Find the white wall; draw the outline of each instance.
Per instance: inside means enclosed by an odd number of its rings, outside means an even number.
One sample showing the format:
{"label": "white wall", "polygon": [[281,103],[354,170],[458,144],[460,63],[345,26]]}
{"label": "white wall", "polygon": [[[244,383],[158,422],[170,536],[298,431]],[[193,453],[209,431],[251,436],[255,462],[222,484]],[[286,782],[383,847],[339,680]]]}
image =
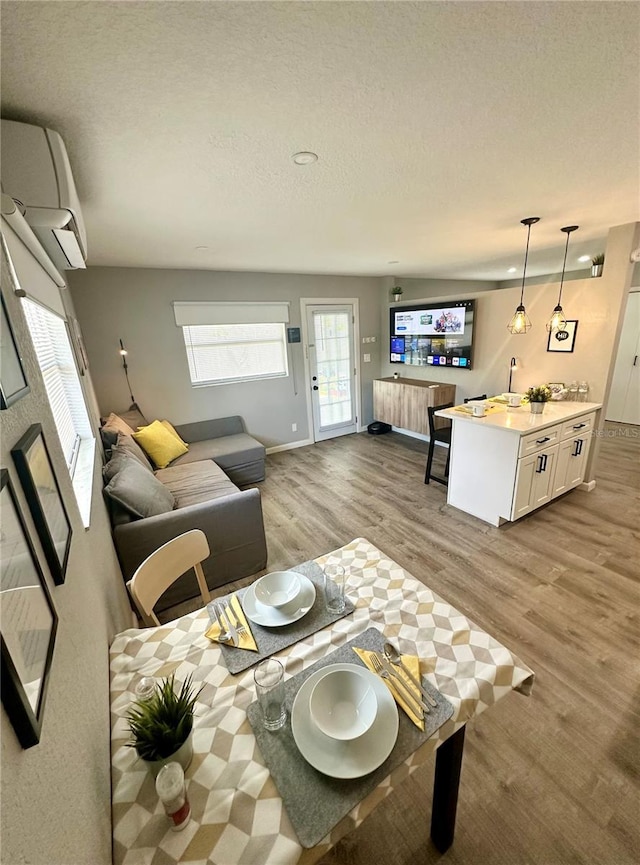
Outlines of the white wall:
{"label": "white wall", "polygon": [[[551,381],[587,380],[590,385],[589,401],[603,402],[608,392],[611,370],[615,357],[621,317],[633,270],[628,253],[638,245],[637,223],[611,229],[607,245],[605,269],[601,278],[572,280],[564,285],[562,303],[566,318],[579,321],[573,353],[547,352],[548,336],[545,326],[558,300],[559,281],[526,286],[525,305],[533,326],[527,334],[513,335],[506,328],[520,300],[520,287],[504,288],[479,292],[477,287],[471,292],[448,287],[435,296],[433,281],[419,280],[403,280],[403,300],[440,300],[455,295],[459,299],[477,298],[474,332],[474,367],[471,371],[448,368],[417,367],[390,365],[386,351],[381,364],[382,376],[389,376],[396,370],[408,378],[425,379],[456,385],[456,401],[485,392],[491,394],[507,391],[510,357],[518,358],[520,368],[513,374],[512,389],[523,392],[527,387]],[[383,313],[385,326],[383,344],[388,344],[388,301]]]}
{"label": "white wall", "polygon": [[[176,327],[171,304],[174,300],[290,301],[290,327],[300,327],[300,297],[358,297],[360,301],[360,337],[376,336],[376,343],[360,344],[362,416],[359,422],[367,424],[372,418],[372,380],[379,376],[379,280],[370,278],[96,267],[70,273],[70,286],[89,355],[90,367],[99,405],[103,414],[125,408],[130,400],[120,360],[118,338],[122,338],[128,350],[129,373],[134,396],[149,420],[159,417],[178,423],[237,414],[243,417],[249,431],[268,447],[306,439],[308,434],[303,344],[290,344],[290,377],[283,379],[196,388],[191,387],[181,329]],[[363,348],[371,357],[371,363],[362,363]],[[292,431],[292,423],[297,424],[297,433]]]}
{"label": "white wall", "polygon": [[[0,463],[9,473],[50,589],[59,620],[46,701],[41,743],[23,751],[4,709],[1,713],[1,810],[2,862],[8,865],[108,865],[111,861],[109,687],[108,648],[112,636],[130,624],[130,609],[113,545],[101,493],[101,459],[95,460],[91,529],[84,530],[45,394],[44,387],[21,308],[21,301],[15,296],[3,258],[2,267],[2,291],[23,359],[30,392],[7,410],[0,412]],[[35,421],[41,424],[72,525],[73,534],[65,584],[53,585],[9,450]]]}

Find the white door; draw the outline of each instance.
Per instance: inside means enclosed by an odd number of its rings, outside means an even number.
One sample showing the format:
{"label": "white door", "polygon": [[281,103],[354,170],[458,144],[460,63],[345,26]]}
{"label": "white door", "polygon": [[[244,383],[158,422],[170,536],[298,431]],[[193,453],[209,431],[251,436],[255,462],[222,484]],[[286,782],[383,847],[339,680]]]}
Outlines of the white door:
{"label": "white door", "polygon": [[610,395],[605,416],[607,420],[640,425],[640,291],[629,294],[612,381]]}
{"label": "white door", "polygon": [[351,304],[339,305],[307,305],[307,343],[314,442],[351,433],[357,432],[354,344],[354,308]]}

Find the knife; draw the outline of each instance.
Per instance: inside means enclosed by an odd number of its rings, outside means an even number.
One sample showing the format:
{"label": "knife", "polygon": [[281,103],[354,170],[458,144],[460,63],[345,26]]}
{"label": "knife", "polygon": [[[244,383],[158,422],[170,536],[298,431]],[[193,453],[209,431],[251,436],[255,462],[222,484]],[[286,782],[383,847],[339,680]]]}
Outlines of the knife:
{"label": "knife", "polygon": [[223,610],[219,604],[215,604],[215,608],[217,612],[218,620],[220,622],[222,616],[227,621],[228,625],[227,629],[234,647],[238,647],[239,643],[239,639],[236,627],[231,620],[231,617]]}
{"label": "knife", "polygon": [[403,678],[385,656],[377,652],[373,652],[378,658],[382,666],[393,678],[393,680],[399,682],[406,693],[408,695],[422,707],[428,714],[430,710],[429,706],[425,701],[420,693],[414,692]]}

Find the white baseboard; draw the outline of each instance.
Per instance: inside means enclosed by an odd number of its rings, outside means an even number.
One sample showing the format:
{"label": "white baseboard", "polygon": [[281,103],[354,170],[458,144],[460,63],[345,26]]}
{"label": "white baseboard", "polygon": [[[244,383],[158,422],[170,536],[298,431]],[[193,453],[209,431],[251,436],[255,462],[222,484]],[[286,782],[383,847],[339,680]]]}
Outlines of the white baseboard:
{"label": "white baseboard", "polygon": [[310,445],[314,443],[312,439],[304,439],[306,440],[301,440],[271,447],[266,449],[266,453],[268,454],[291,450]]}
{"label": "white baseboard", "polygon": [[591,492],[596,486],[596,480],[591,480],[593,481],[585,482],[581,483],[577,488],[587,492]]}
{"label": "white baseboard", "polygon": [[[398,428],[394,426],[392,429],[393,431],[428,443],[430,439],[428,435],[422,434],[411,430],[407,430],[402,428]],[[436,443],[445,447],[449,447],[446,443],[440,442],[436,442]]]}

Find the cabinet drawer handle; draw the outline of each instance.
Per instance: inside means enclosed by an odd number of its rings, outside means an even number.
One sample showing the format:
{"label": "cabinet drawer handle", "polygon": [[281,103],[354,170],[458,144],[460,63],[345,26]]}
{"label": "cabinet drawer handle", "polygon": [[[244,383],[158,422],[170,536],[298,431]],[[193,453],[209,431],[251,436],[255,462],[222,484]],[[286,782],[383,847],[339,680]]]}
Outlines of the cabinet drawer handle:
{"label": "cabinet drawer handle", "polygon": [[536,473],[541,473],[546,471],[547,463],[547,454],[542,454],[538,456],[538,466],[536,469]]}
{"label": "cabinet drawer handle", "polygon": [[572,426],[574,430],[578,430],[583,428],[587,425],[585,423],[581,423],[577,425]]}
{"label": "cabinet drawer handle", "polygon": [[575,449],[572,454],[573,458],[581,455],[584,443],[584,439],[574,440]]}
{"label": "cabinet drawer handle", "polygon": [[549,441],[550,441],[550,437],[544,437],[544,438],[536,440],[536,443],[539,444],[543,444]]}

